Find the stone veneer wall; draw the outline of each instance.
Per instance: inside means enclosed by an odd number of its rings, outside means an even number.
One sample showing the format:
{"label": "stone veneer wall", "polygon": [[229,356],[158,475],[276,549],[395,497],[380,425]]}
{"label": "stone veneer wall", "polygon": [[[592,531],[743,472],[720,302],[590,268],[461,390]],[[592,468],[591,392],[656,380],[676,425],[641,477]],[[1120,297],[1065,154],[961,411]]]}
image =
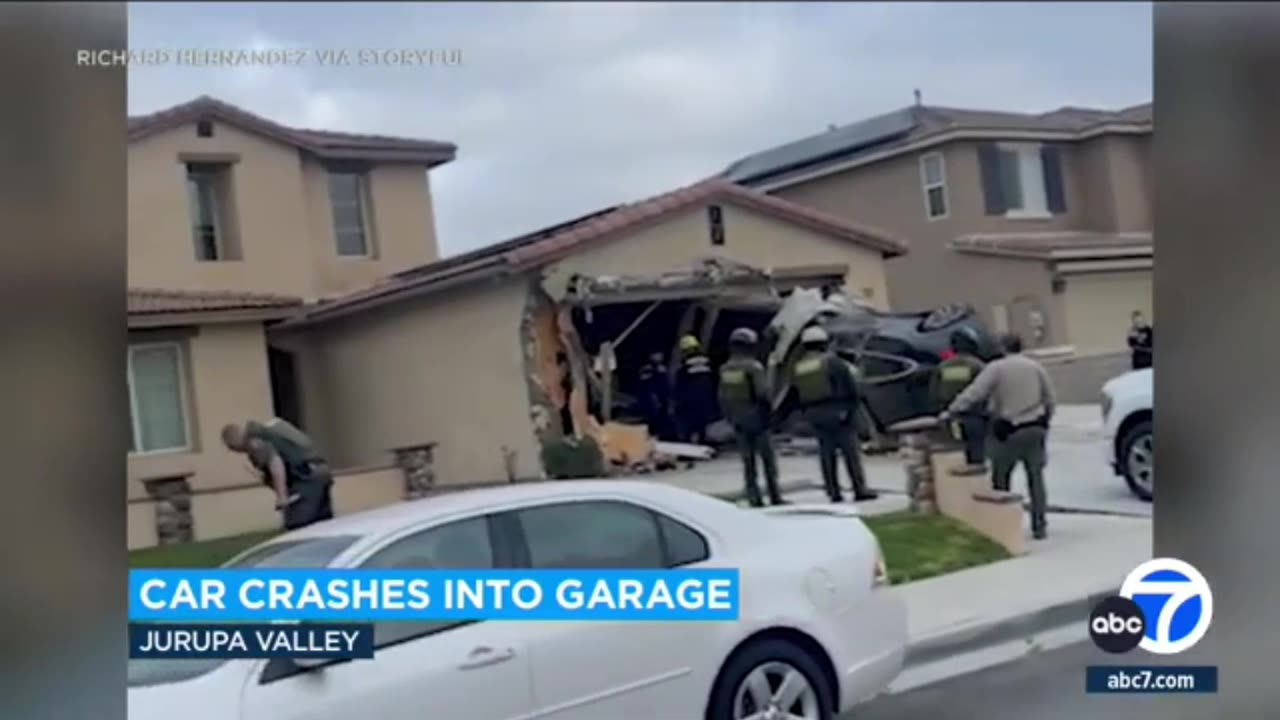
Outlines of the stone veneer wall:
{"label": "stone veneer wall", "polygon": [[404,474],[404,500],[411,500],[420,498],[432,493],[435,488],[436,478],[434,467],[434,442],[418,445],[393,449],[396,464]]}
{"label": "stone veneer wall", "polygon": [[145,480],[144,485],[153,505],[155,526],[155,536],[159,545],[164,545],[189,542],[194,539],[194,525],[192,511],[192,495],[188,475],[183,475]]}
{"label": "stone veneer wall", "polygon": [[[211,539],[270,529],[279,524],[279,517],[272,507],[272,493],[258,482],[230,487],[193,491],[187,475],[173,475],[142,480],[148,497],[129,501],[129,549]],[[422,497],[438,491],[434,466],[434,442],[392,450],[395,465],[337,470],[333,489],[335,513],[341,515]]]}

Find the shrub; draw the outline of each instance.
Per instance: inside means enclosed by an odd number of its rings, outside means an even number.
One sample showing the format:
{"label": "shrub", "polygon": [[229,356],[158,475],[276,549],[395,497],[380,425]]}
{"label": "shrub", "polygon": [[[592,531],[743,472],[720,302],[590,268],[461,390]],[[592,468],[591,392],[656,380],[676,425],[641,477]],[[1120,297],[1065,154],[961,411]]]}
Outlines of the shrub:
{"label": "shrub", "polygon": [[601,477],[605,475],[605,462],[603,452],[597,443],[590,437],[577,438],[567,437],[550,440],[543,444],[542,451],[543,465],[548,477],[555,479],[569,479]]}

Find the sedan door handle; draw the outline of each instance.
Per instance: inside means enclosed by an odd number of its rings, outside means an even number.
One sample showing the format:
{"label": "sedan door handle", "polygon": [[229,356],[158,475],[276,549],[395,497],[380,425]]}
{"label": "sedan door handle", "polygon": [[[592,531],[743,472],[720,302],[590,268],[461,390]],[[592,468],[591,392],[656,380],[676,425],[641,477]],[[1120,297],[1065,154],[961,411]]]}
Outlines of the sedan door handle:
{"label": "sedan door handle", "polygon": [[464,670],[476,669],[495,665],[513,659],[515,655],[515,650],[511,648],[497,649],[485,646],[481,646],[472,650],[465,661],[459,665],[459,669]]}

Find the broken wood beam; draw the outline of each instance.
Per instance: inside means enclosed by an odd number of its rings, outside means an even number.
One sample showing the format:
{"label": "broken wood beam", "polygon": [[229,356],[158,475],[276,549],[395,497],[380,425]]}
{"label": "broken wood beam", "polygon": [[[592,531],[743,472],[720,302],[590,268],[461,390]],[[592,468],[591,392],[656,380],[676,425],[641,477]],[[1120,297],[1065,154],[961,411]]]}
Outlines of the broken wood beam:
{"label": "broken wood beam", "polygon": [[658,442],[654,444],[655,451],[660,454],[689,459],[711,459],[715,454],[714,449],[708,446],[676,442]]}

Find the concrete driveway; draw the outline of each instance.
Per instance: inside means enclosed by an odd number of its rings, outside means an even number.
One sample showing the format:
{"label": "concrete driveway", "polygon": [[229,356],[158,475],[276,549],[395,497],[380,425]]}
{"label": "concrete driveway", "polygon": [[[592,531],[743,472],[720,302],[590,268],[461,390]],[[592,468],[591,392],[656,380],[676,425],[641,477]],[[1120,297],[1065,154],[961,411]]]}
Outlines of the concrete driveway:
{"label": "concrete driveway", "polygon": [[[1108,465],[1106,441],[1102,434],[1101,410],[1098,405],[1068,405],[1060,408],[1050,433],[1047,481],[1050,505],[1061,510],[1151,516],[1151,504],[1140,501],[1130,493],[1122,478],[1115,476]],[[740,463],[734,456],[700,463],[692,469],[666,472],[646,477],[707,492],[719,492],[740,488],[742,484]],[[892,455],[866,457],[863,463],[872,487],[885,492],[905,493],[906,479],[901,460]],[[779,457],[780,474],[785,485],[807,484],[821,486],[817,457],[813,455]],[[1014,475],[1014,490],[1025,492],[1024,475],[1020,468]],[[849,481],[842,470],[841,476],[846,487]]]}
{"label": "concrete driveway", "polygon": [[[1103,435],[1101,409],[1096,405],[1066,405],[1058,410],[1049,437],[1049,465],[1045,473],[1050,505],[1065,510],[1150,516],[1152,506],[1132,495],[1122,478],[1114,475],[1108,463],[1108,444]],[[872,485],[878,489],[901,491],[905,486],[905,477],[901,462],[895,456],[868,457],[865,465]],[[1025,477],[1020,467],[1014,474],[1013,489],[1025,493]],[[816,467],[808,472],[817,475]]]}

